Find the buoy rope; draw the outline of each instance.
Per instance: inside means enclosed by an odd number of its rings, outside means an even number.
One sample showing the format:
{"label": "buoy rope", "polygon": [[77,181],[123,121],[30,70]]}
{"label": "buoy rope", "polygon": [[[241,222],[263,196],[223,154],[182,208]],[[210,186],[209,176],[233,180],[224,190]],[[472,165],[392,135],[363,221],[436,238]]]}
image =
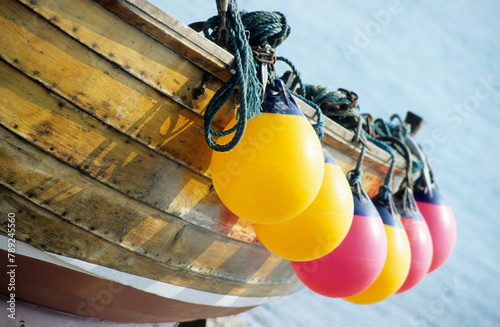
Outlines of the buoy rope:
{"label": "buoy rope", "polygon": [[363,175],[362,169],[361,169],[364,156],[365,152],[366,146],[362,145],[362,148],[355,167],[354,169],[349,171],[346,176],[350,186],[353,186],[360,181]]}
{"label": "buoy rope", "polygon": [[387,200],[392,192],[390,185],[392,181],[395,163],[395,155],[393,150],[388,144],[383,141],[374,138],[366,134],[367,139],[382,149],[390,154],[391,158],[391,162],[390,166],[383,183],[379,190],[379,194],[382,199]]}
{"label": "buoy rope", "polygon": [[[405,149],[406,146],[405,143],[409,130],[408,125],[404,123],[398,114],[393,114],[391,117],[389,123],[380,118],[375,119],[372,123],[371,127],[374,134],[377,138],[386,137],[392,137],[398,140],[400,142],[392,142],[391,144],[394,149],[404,157],[406,158],[408,149]],[[411,170],[408,172],[412,175],[419,171],[423,169],[425,162],[423,162],[412,160],[411,155],[409,161],[412,163],[410,164]],[[395,119],[398,123],[392,123]]]}
{"label": "buoy rope", "polygon": [[385,137],[380,137],[378,140],[385,142],[391,143],[396,145],[403,150],[404,156],[406,163],[406,170],[405,168],[406,174],[405,179],[401,185],[401,189],[405,183],[408,187],[412,188],[413,184],[411,176],[412,172],[412,161],[409,149],[407,147],[403,142],[398,139],[394,137],[384,136]]}
{"label": "buoy rope", "polygon": [[300,87],[301,94],[292,90],[290,90],[292,94],[307,104],[315,109],[316,123],[312,125],[318,136],[321,140],[323,138],[324,134],[323,128],[325,125],[321,108],[313,101],[304,96],[304,85],[300,76],[300,74],[294,64],[288,59],[282,56],[277,56],[277,60],[285,63],[291,68],[293,73],[296,77],[298,83]]}
{"label": "buoy rope", "polygon": [[[218,90],[210,101],[207,107],[204,115],[205,137],[207,143],[213,150],[225,152],[234,148],[239,142],[245,130],[247,120],[259,115],[261,109],[259,101],[262,90],[262,86],[256,76],[256,64],[253,58],[253,55],[237,5],[236,0],[230,0],[229,3],[225,21],[229,41],[234,53],[236,68],[236,73]],[[236,110],[236,125],[226,131],[217,131],[212,128],[212,121],[217,113],[235,91],[239,84],[239,92],[237,100],[239,106]],[[225,144],[218,144],[213,138],[213,136],[223,136],[235,133],[231,140]],[[205,23],[204,30],[206,36],[211,25],[216,18],[213,17]],[[218,28],[213,27],[213,31],[216,32]]]}
{"label": "buoy rope", "polygon": [[359,141],[364,142],[364,136],[361,130],[363,118],[361,116],[359,112],[359,105],[357,104],[358,96],[357,94],[351,91],[341,88],[335,91],[330,90],[329,88],[321,85],[301,84],[301,88],[303,92],[304,97],[316,104],[320,107],[322,113],[342,126],[355,132],[353,142],[357,144]]}

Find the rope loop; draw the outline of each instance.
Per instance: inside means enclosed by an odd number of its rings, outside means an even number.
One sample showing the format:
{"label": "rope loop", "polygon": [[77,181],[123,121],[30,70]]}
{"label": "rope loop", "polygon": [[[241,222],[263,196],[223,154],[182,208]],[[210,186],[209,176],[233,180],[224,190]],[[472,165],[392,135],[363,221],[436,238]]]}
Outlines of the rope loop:
{"label": "rope loop", "polygon": [[379,190],[379,194],[380,198],[387,201],[392,192],[392,188],[387,185],[384,184],[380,186]]}
{"label": "rope loop", "polygon": [[404,182],[403,182],[401,188],[406,183],[407,186],[411,188],[413,187],[413,184],[411,176],[412,174],[412,161],[409,149],[407,147],[403,142],[396,138],[392,137],[383,137],[379,140],[387,142],[392,143],[393,146],[397,146],[401,149],[402,149],[406,163],[406,173]]}
{"label": "rope loop", "polygon": [[[247,120],[260,115],[260,94],[262,94],[262,86],[256,76],[256,65],[248,39],[245,32],[245,27],[243,23],[235,0],[230,0],[226,20],[226,26],[229,36],[229,41],[234,53],[236,65],[236,72],[215,94],[207,106],[204,117],[205,129],[205,138],[208,144],[213,150],[226,152],[232,149],[238,144],[242,137],[245,130]],[[239,106],[236,110],[236,125],[228,131],[221,132],[215,131],[212,127],[212,121],[217,113],[235,91],[239,84],[239,91],[237,99]],[[231,134],[234,133],[233,137],[227,144],[218,144],[213,138],[213,136],[222,136]],[[210,28],[216,21],[220,23],[218,16],[214,16],[205,23],[204,30],[206,36]],[[217,32],[217,28],[214,27],[212,31]],[[215,39],[209,34],[211,40]]]}
{"label": "rope loop", "polygon": [[316,110],[315,116],[318,121],[312,125],[316,132],[319,138],[322,139],[324,135],[323,127],[325,126],[323,119],[322,111],[320,107],[314,102],[310,100],[304,96],[304,91],[305,87],[300,77],[300,74],[294,64],[288,59],[279,55],[276,60],[286,63],[292,70],[292,72],[295,76],[297,80],[299,85],[299,89],[302,94],[298,92],[291,91],[294,95],[312,107]]}
{"label": "rope loop", "polygon": [[350,186],[353,186],[360,181],[363,175],[362,169],[361,169],[366,147],[364,146],[363,146],[357,161],[356,167],[354,169],[349,171],[346,176]]}
{"label": "rope loop", "polygon": [[[213,150],[226,152],[234,148],[240,141],[244,133],[247,120],[260,115],[264,92],[267,81],[267,73],[264,77],[258,71],[258,65],[274,66],[275,56],[273,51],[269,52],[270,58],[266,57],[267,52],[263,54],[261,49],[275,48],[285,40],[290,33],[290,28],[284,15],[279,12],[267,12],[263,11],[251,12],[240,12],[237,7],[236,0],[230,0],[224,18],[218,15],[210,18],[203,24],[203,32],[208,39],[217,42],[223,29],[228,38],[228,48],[234,53],[236,68],[236,72],[215,94],[207,106],[204,117],[205,128],[205,138],[208,144]],[[212,123],[215,116],[237,88],[239,89],[237,98],[236,125],[227,131],[217,131],[212,128]],[[235,133],[230,141],[225,144],[218,144],[213,138],[229,135]],[[255,59],[255,54],[259,60],[258,64]],[[259,77],[266,80],[259,81]]]}
{"label": "rope loop", "polygon": [[392,181],[395,164],[395,156],[394,152],[390,146],[383,141],[371,137],[371,136],[367,135],[368,140],[369,140],[385,151],[389,153],[391,157],[391,163],[383,184],[380,188],[379,191],[381,198],[387,200],[389,195],[393,192],[390,186]]}

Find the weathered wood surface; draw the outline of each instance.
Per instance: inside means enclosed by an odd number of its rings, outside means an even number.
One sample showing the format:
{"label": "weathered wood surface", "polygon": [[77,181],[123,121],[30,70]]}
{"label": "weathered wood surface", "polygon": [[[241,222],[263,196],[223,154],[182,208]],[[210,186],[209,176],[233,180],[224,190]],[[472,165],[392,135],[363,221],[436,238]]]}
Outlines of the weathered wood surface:
{"label": "weathered wood surface", "polygon": [[223,49],[214,45],[212,42],[199,35],[187,26],[156,7],[145,0],[94,0],[113,13],[124,20],[132,26],[155,39],[181,55],[191,62],[195,64],[224,81],[227,81],[232,76],[233,56]]}
{"label": "weathered wood surface", "polygon": [[[298,288],[299,283],[292,273],[289,262],[273,255],[257,244],[239,242],[203,228],[199,228],[130,198],[83,174],[77,173],[63,162],[54,158],[0,127],[0,154],[2,161],[0,168],[0,181],[3,186],[1,199],[2,219],[6,220],[6,213],[12,211],[19,217],[16,222],[16,237],[38,248],[149,278],[163,281],[176,285],[223,294],[250,296],[261,296],[287,293]],[[1,229],[6,233],[6,225],[1,223]],[[137,264],[136,260],[142,260],[145,264]],[[127,256],[129,260],[118,260]]]}
{"label": "weathered wood surface", "polygon": [[122,193],[209,230],[217,231],[246,242],[255,242],[255,235],[250,232],[245,233],[247,224],[225,210],[215,192],[211,187],[211,180],[176,163],[103,124],[93,117],[88,116],[63,99],[51,93],[43,87],[0,60],[0,112],[2,124],[33,144],[61,160]]}
{"label": "weathered wood surface", "polygon": [[[62,7],[58,1],[42,0],[33,4],[27,0],[20,0],[61,30],[90,49],[138,79],[163,93],[176,101],[198,112],[202,112],[215,92],[220,88],[222,82],[216,78],[208,83],[205,93],[198,99],[193,99],[194,90],[199,87],[207,68],[206,65],[197,66],[186,59],[186,53],[179,54],[172,49],[179,50],[180,46],[174,47],[171,42],[161,43],[151,38],[147,37],[140,31],[123,21],[119,19],[96,3],[90,0],[74,0]],[[187,42],[186,38],[179,39],[178,32],[169,38],[186,46]],[[223,66],[220,71],[228,74],[228,66]],[[173,18],[168,21],[170,26],[175,26]],[[201,51],[198,47],[190,56]],[[81,8],[85,8],[85,15],[81,15]],[[220,48],[216,48],[222,52],[229,56],[229,54]],[[202,64],[206,64],[209,60],[204,60]],[[112,1],[113,5],[119,2]],[[202,38],[207,43],[209,41]],[[188,27],[184,28],[189,31]]]}
{"label": "weathered wood surface", "polygon": [[[21,4],[10,1],[0,3],[2,26],[5,33],[2,37],[0,53],[5,60],[75,105],[109,125],[176,161],[184,164],[202,174],[209,176],[209,167],[211,151],[203,137],[203,118],[183,105],[140,81],[77,41],[72,39]],[[86,15],[93,16],[93,12],[85,11]],[[116,56],[120,57],[119,51],[115,51]]]}

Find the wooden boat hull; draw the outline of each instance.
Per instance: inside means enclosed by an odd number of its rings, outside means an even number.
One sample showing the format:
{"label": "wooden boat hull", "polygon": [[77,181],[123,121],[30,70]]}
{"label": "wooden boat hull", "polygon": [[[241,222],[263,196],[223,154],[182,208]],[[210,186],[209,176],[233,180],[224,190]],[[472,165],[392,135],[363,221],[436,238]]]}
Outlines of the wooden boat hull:
{"label": "wooden boat hull", "polygon": [[[213,189],[210,177],[210,149],[205,142],[203,132],[203,111],[212,95],[231,75],[231,55],[143,0],[74,0],[63,3],[51,0],[0,1],[0,159],[0,234],[8,235],[6,220],[9,213],[16,215],[15,238],[26,253],[19,253],[18,298],[27,302],[78,315],[125,322],[162,322],[190,320],[236,313],[295,292],[302,287],[287,261],[273,255],[258,243],[249,223],[235,216],[224,207]],[[345,172],[353,168],[359,151],[350,142],[352,133],[327,120],[323,145],[337,160]],[[378,191],[387,170],[388,155],[373,146],[366,157],[363,183],[372,196]],[[147,290],[110,278],[123,275],[160,283]],[[107,293],[110,279],[122,293],[107,304],[98,296]],[[214,75],[203,95],[196,99],[193,95],[206,74]],[[108,271],[109,275],[99,276],[81,267],[85,264]],[[221,114],[214,121],[222,129],[232,117]],[[83,310],[80,303],[91,303],[103,310]],[[314,110],[301,102],[305,115],[313,116]],[[206,302],[200,303],[200,294],[211,294]],[[156,289],[169,289],[166,293],[156,294]],[[169,293],[172,289],[181,290],[178,294]],[[401,180],[398,169],[395,180]]]}

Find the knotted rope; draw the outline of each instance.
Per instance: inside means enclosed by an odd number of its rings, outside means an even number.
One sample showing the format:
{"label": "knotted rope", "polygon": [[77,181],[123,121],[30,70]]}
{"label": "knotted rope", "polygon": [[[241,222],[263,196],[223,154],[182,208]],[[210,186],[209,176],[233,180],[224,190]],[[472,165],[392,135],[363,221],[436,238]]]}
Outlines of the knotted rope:
{"label": "knotted rope", "polygon": [[363,119],[359,112],[359,106],[357,103],[358,98],[357,94],[351,91],[341,88],[335,91],[333,91],[326,87],[319,85],[313,85],[308,84],[301,86],[305,98],[313,102],[319,106],[323,114],[335,121],[344,127],[355,131],[353,142],[357,144],[360,140],[364,144],[364,137],[362,132]]}
{"label": "knotted rope", "polygon": [[[259,115],[260,111],[259,95],[262,91],[262,87],[256,76],[256,66],[251,49],[249,45],[244,26],[235,0],[230,0],[226,20],[226,26],[228,33],[229,42],[233,50],[237,69],[235,74],[219,89],[210,101],[206,109],[204,117],[205,127],[205,137],[208,145],[216,151],[228,151],[235,147],[241,139],[245,130],[247,120]],[[229,130],[220,132],[213,129],[211,125],[215,116],[222,106],[234,92],[239,84],[239,92],[237,101],[240,105],[236,110],[236,125]],[[228,143],[222,145],[215,142],[213,136],[223,136],[236,133]]]}
{"label": "knotted rope", "polygon": [[349,171],[346,176],[350,186],[353,186],[360,181],[363,175],[362,169],[361,169],[366,147],[363,145],[356,165],[354,169]]}

